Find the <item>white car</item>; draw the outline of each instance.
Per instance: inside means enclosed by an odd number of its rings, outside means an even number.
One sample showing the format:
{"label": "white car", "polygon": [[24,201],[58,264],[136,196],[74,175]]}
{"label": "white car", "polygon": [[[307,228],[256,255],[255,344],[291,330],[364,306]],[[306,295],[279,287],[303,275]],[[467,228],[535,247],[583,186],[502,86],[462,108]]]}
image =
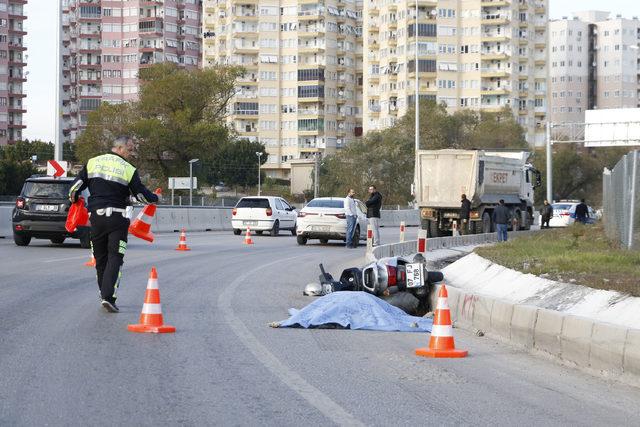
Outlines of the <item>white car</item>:
{"label": "white car", "polygon": [[[581,202],[573,201],[560,201],[552,204],[553,210],[553,215],[549,222],[549,227],[565,227],[569,226],[575,222],[575,214],[576,206]],[[591,224],[595,222],[597,218],[597,215],[595,211],[592,207],[588,206],[589,216],[587,220],[587,224]]]}
{"label": "white car", "polygon": [[296,235],[297,210],[293,207],[285,200],[279,197],[265,196],[256,196],[254,197],[244,197],[240,199],[232,211],[232,227],[235,235],[239,235],[248,228],[257,234],[261,234],[265,231],[269,231],[272,236],[277,236],[280,230],[290,230],[292,235]]}
{"label": "white car", "polygon": [[[335,240],[346,241],[346,216],[344,206],[344,198],[330,197],[323,197],[311,200],[305,207],[300,210],[298,214],[297,231],[297,242],[300,246],[306,244],[309,239],[319,239],[322,244],[326,244],[330,240]],[[354,238],[354,242],[357,246],[359,240],[366,239],[367,220],[366,215],[366,207],[362,202],[356,199],[356,204],[358,216]]]}

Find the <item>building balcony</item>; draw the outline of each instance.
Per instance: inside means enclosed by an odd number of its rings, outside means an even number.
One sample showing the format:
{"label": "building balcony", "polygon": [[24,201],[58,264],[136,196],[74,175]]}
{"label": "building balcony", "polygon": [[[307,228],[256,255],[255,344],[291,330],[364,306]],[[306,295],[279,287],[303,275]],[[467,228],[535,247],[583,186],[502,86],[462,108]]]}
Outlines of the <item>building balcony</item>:
{"label": "building balcony", "polygon": [[484,87],[482,88],[481,89],[481,95],[485,96],[496,95],[505,95],[511,92],[511,88],[503,87]]}
{"label": "building balcony", "polygon": [[512,1],[502,0],[481,0],[481,7],[495,7],[508,6],[511,2]]}
{"label": "building balcony", "polygon": [[320,103],[324,102],[324,96],[320,97],[298,97],[297,100],[299,104]]}
{"label": "building balcony", "polygon": [[242,99],[257,99],[258,97],[258,92],[244,91],[240,91],[235,94],[235,98],[239,100]]}
{"label": "building balcony", "polygon": [[483,33],[481,38],[482,42],[505,42],[510,39],[509,38],[506,34],[488,33]]}
{"label": "building balcony", "polygon": [[481,53],[481,59],[484,60],[504,60],[508,58],[511,54],[506,52],[486,52],[486,51]]}
{"label": "building balcony", "polygon": [[502,78],[510,76],[510,72],[506,70],[498,69],[484,68],[482,69],[481,70],[481,77],[484,78]]}
{"label": "building balcony", "polygon": [[511,19],[507,15],[499,14],[484,14],[481,19],[481,25],[505,25],[509,23]]}

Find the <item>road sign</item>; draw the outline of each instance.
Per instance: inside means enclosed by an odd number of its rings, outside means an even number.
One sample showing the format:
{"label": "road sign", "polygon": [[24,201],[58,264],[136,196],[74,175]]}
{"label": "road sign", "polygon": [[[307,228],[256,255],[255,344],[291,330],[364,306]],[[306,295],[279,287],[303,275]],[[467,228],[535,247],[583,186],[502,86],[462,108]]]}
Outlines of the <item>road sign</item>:
{"label": "road sign", "polygon": [[47,163],[47,175],[55,177],[67,177],[68,161],[61,161],[49,160]]}
{"label": "road sign", "polygon": [[[189,180],[191,179],[188,177],[168,177],[168,188],[172,190],[190,189]],[[197,177],[193,177],[193,188],[197,190]]]}
{"label": "road sign", "polygon": [[584,146],[589,147],[633,146],[640,145],[640,108],[622,108],[618,109],[586,110],[585,115]]}

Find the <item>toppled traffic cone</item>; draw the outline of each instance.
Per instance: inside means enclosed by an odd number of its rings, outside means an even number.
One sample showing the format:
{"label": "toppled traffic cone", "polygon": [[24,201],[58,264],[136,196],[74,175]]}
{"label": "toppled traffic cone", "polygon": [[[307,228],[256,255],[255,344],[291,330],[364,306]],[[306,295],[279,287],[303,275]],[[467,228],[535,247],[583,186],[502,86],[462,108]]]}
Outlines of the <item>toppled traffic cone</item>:
{"label": "toppled traffic cone", "polygon": [[70,233],[75,232],[78,226],[84,226],[88,223],[89,215],[87,208],[85,207],[84,198],[80,196],[77,201],[71,204],[69,208],[65,225],[65,229]]}
{"label": "toppled traffic cone", "polygon": [[91,256],[90,260],[85,263],[84,265],[88,267],[95,267],[96,265],[96,260],[94,256],[92,250],[91,252]]}
{"label": "toppled traffic cone", "polygon": [[187,246],[186,237],[186,233],[184,228],[182,228],[181,231],[178,245],[175,250],[182,251],[187,251],[192,250]]}
{"label": "toppled traffic cone", "polygon": [[428,348],[419,348],[415,350],[415,354],[419,356],[434,358],[459,358],[466,357],[468,353],[466,350],[460,350],[455,348],[450,311],[448,304],[448,293],[444,284],[440,287],[431,335]]}
{"label": "toppled traffic cone", "polygon": [[251,234],[249,226],[248,228],[247,226],[246,233],[244,241],[244,245],[245,244],[251,245],[255,243],[253,241],[251,238]]}
{"label": "toppled traffic cone", "polygon": [[128,325],[128,330],[132,332],[145,333],[173,333],[176,329],[172,326],[164,325],[159,292],[156,268],[152,266],[145,295],[145,299],[139,321],[140,324]]}

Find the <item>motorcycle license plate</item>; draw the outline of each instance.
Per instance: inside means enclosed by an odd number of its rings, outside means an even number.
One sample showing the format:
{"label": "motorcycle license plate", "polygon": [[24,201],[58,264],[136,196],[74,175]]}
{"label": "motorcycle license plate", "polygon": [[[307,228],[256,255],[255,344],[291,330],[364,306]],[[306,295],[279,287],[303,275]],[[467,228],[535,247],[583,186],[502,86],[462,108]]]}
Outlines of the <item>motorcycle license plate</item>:
{"label": "motorcycle license plate", "polygon": [[406,264],[406,288],[413,288],[422,287],[424,284],[423,276],[424,274],[424,268],[423,264],[419,263],[413,264]]}

